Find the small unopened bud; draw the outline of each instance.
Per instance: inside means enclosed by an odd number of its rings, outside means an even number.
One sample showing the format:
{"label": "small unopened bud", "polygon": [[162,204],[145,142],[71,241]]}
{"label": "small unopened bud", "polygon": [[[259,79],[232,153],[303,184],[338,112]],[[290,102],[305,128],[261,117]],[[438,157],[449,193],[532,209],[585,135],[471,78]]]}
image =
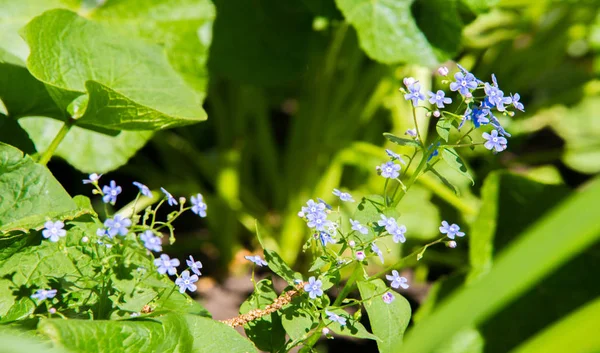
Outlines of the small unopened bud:
{"label": "small unopened bud", "polygon": [[184,205],[186,201],[186,198],[184,197],[180,197],[179,199],[179,203],[182,205]]}
{"label": "small unopened bud", "polygon": [[297,215],[302,218],[306,217],[305,216],[304,212],[300,211]]}
{"label": "small unopened bud", "polygon": [[407,87],[415,83],[417,81],[412,77],[407,77],[403,79],[403,82],[406,87]]}
{"label": "small unopened bud", "polygon": [[441,114],[438,110],[437,110],[433,112],[433,116],[437,118],[439,118]]}
{"label": "small unopened bud", "polygon": [[52,307],[53,308],[51,308],[47,311],[51,314],[55,314],[57,310],[56,309]]}
{"label": "small unopened bud", "polygon": [[442,76],[447,76],[449,72],[449,69],[447,67],[443,66],[439,68],[438,68],[437,72]]}
{"label": "small unopened bud", "polygon": [[326,327],[322,329],[322,334],[324,335],[328,335],[330,331],[327,327]]}
{"label": "small unopened bud", "polygon": [[412,137],[417,137],[417,134],[416,129],[408,129],[405,133],[405,135],[408,135]]}
{"label": "small unopened bud", "polygon": [[449,241],[445,244],[447,244],[447,247],[452,248],[456,248],[457,246],[457,245],[456,241],[451,240],[453,241]]}
{"label": "small unopened bud", "polygon": [[354,247],[356,245],[355,241],[351,240],[352,241],[348,241],[350,242],[348,243],[350,247]]}
{"label": "small unopened bud", "polygon": [[356,252],[356,259],[359,261],[363,261],[365,258],[365,253],[363,251],[360,251]]}
{"label": "small unopened bud", "polygon": [[80,240],[84,243],[87,243],[89,240],[90,239],[86,236],[85,236]]}

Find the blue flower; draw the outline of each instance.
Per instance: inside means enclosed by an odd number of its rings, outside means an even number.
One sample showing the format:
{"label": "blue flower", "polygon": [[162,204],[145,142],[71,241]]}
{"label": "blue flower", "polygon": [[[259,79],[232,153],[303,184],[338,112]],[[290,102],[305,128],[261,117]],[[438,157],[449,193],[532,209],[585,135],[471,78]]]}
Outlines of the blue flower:
{"label": "blue flower", "polygon": [[329,210],[333,210],[333,207],[326,202],[322,199],[321,198],[317,198],[318,202],[324,205],[325,205],[325,207]]}
{"label": "blue flower", "polygon": [[148,249],[155,252],[161,252],[162,250],[162,241],[160,237],[154,235],[154,233],[150,230],[146,230],[140,235],[140,239],[144,242],[144,246]]}
{"label": "blue flower", "polygon": [[316,280],[314,276],[311,276],[307,284],[305,284],[304,289],[308,294],[309,292],[309,298],[314,299],[318,296],[324,295],[323,294],[322,285],[322,281],[320,280]]}
{"label": "blue flower", "polygon": [[491,115],[491,124],[497,129],[499,134],[503,136],[512,137],[510,136],[512,135],[505,131],[505,129],[501,126],[500,122],[495,116]]}
{"label": "blue flower", "polygon": [[102,191],[104,195],[103,198],[103,202],[106,203],[110,203],[114,205],[116,203],[117,197],[122,191],[121,187],[116,185],[116,182],[113,180],[110,181],[110,186],[108,185],[103,186],[103,187]]}
{"label": "blue flower", "polygon": [[386,293],[382,295],[382,299],[386,304],[390,304],[393,300],[394,302],[395,296],[390,292],[386,292]]}
{"label": "blue flower", "polygon": [[433,150],[429,156],[427,160],[428,163],[432,158],[433,158],[439,155],[439,150],[436,148],[440,146],[440,145],[439,141],[435,147],[434,147],[432,143],[427,149],[428,151],[432,149],[434,149]]}
{"label": "blue flower", "polygon": [[143,195],[152,199],[153,195],[149,188],[145,185],[136,181],[134,181],[133,184],[134,185],[139,188],[139,192]]}
{"label": "blue flower", "polygon": [[438,228],[442,234],[447,234],[447,235],[450,239],[454,239],[456,237],[454,236],[462,237],[466,234],[464,232],[460,232],[460,227],[456,224],[449,225],[449,224],[446,220],[442,221],[442,226]]}
{"label": "blue flower", "polygon": [[483,138],[487,140],[484,144],[484,146],[486,149],[494,151],[495,153],[503,151],[507,148],[507,139],[501,136],[498,136],[498,130],[492,130],[490,134],[485,132],[482,134]]}
{"label": "blue flower", "polygon": [[302,217],[306,217],[310,214],[314,214],[325,213],[326,205],[322,203],[317,203],[311,199],[307,201],[306,206],[302,207],[302,211],[298,214]]}
{"label": "blue flower", "polygon": [[268,263],[259,256],[257,255],[255,256],[245,256],[244,258],[252,262],[258,266],[262,267],[268,265]]}
{"label": "blue flower", "polygon": [[181,277],[180,277],[175,280],[175,284],[179,286],[179,293],[183,293],[187,290],[191,292],[193,292],[197,290],[197,286],[195,284],[198,280],[198,276],[194,274],[191,277],[189,271],[186,270],[182,272]]}
{"label": "blue flower", "polygon": [[111,238],[118,234],[124,237],[128,232],[128,227],[130,227],[132,223],[131,220],[118,214],[113,217],[115,218],[105,220],[104,225],[107,229],[107,233]]}
{"label": "blue flower", "polygon": [[466,97],[471,97],[471,90],[477,89],[477,81],[474,75],[468,72],[464,73],[460,71],[454,74],[455,82],[450,83],[450,91],[458,91],[462,95]]}
{"label": "blue flower", "polygon": [[308,220],[307,224],[309,228],[315,228],[316,230],[323,231],[325,227],[329,224],[329,222],[326,218],[327,214],[323,212],[321,213],[316,213],[308,214],[306,218]]}
{"label": "blue flower", "polygon": [[341,316],[327,310],[325,312],[328,317],[328,319],[334,322],[336,322],[342,326],[345,326],[346,324],[347,319]]}
{"label": "blue flower", "polygon": [[178,205],[178,203],[176,199],[165,189],[162,187],[161,186],[160,190],[164,193],[167,198],[167,201],[170,206]]}
{"label": "blue flower", "polygon": [[154,263],[158,268],[158,272],[161,274],[169,273],[167,274],[171,275],[175,275],[177,271],[176,267],[180,265],[180,261],[176,258],[172,259],[167,255],[165,254],[161,254],[159,259],[154,259]]}
{"label": "blue flower", "polygon": [[52,222],[53,221],[48,221],[44,223],[45,228],[42,232],[42,236],[47,239],[48,239],[52,242],[57,242],[60,237],[66,237],[66,230],[64,230],[64,223],[60,221]]}
{"label": "blue flower", "polygon": [[395,218],[391,217],[386,217],[386,216],[382,214],[380,215],[381,219],[381,220],[378,221],[378,225],[384,227],[385,227],[386,231],[391,234],[394,232],[397,227],[397,223]]}
{"label": "blue flower", "polygon": [[191,196],[191,202],[193,206],[191,207],[192,212],[200,216],[201,217],[206,217],[207,213],[206,214],[207,207],[206,203],[203,202],[203,196],[199,193],[195,196]]}
{"label": "blue flower", "polygon": [[386,278],[390,281],[391,281],[391,287],[396,289],[400,287],[404,289],[406,289],[410,287],[407,283],[407,279],[404,277],[400,277],[397,270],[393,270],[392,272],[392,276],[386,274]]}
{"label": "blue flower", "polygon": [[349,220],[352,225],[352,230],[355,230],[363,234],[368,234],[368,228],[361,224],[359,221],[350,219]]}
{"label": "blue flower", "polygon": [[383,255],[381,251],[375,243],[372,243],[371,248],[372,251],[376,254],[377,254],[380,259],[383,265],[384,261]]}
{"label": "blue flower", "polygon": [[320,232],[319,233],[320,239],[323,245],[326,246],[328,242],[329,243],[334,244],[336,243],[336,241],[329,233],[322,231]]}
{"label": "blue flower", "polygon": [[504,97],[504,93],[499,88],[489,84],[490,83],[485,83],[484,90],[490,103],[492,103],[496,108],[499,112],[505,111],[504,104],[510,104],[512,101],[510,97]]}
{"label": "blue flower", "polygon": [[475,128],[479,128],[482,125],[486,125],[491,121],[488,117],[490,114],[490,108],[484,103],[479,107],[467,108],[464,114],[464,118],[458,128],[460,129],[466,120],[472,120],[473,124]]}
{"label": "blue flower", "polygon": [[399,172],[401,168],[401,166],[390,161],[384,163],[380,166],[378,168],[382,177],[394,179],[398,177],[400,174]]}
{"label": "blue flower", "polygon": [[91,173],[93,174],[89,174],[89,179],[85,179],[83,180],[83,184],[95,184],[99,180],[102,175],[103,174]]}
{"label": "blue flower", "polygon": [[55,297],[57,293],[57,289],[50,289],[48,290],[44,289],[40,289],[35,292],[35,293],[31,295],[31,298],[36,299],[39,301],[45,300],[46,299],[50,299]]}
{"label": "blue flower", "polygon": [[195,261],[193,257],[190,255],[188,260],[186,260],[186,264],[189,266],[193,273],[194,273],[197,275],[201,275],[200,269],[203,267],[201,262],[199,261]]}
{"label": "blue flower", "polygon": [[334,189],[333,192],[334,195],[339,197],[341,201],[351,202],[355,202],[355,201],[351,195],[349,193],[343,192],[337,189]]}
{"label": "blue flower", "polygon": [[417,137],[417,133],[416,129],[408,129],[407,131],[406,129],[405,135],[408,135],[416,139],[418,136]]}
{"label": "blue flower", "polygon": [[436,104],[438,108],[444,108],[445,104],[449,104],[452,103],[452,99],[447,97],[445,97],[445,92],[439,89],[436,93],[430,92],[427,93],[430,95],[429,102],[432,104]]}
{"label": "blue flower", "polygon": [[412,100],[412,103],[415,108],[418,104],[418,100],[425,100],[425,96],[420,91],[420,83],[416,82],[414,82],[414,83],[407,86],[409,93],[407,93],[403,96],[407,100]]}
{"label": "blue flower", "polygon": [[518,110],[524,112],[524,106],[523,104],[519,102],[520,98],[520,95],[517,93],[516,92],[513,96],[511,93],[510,97],[512,101],[513,106]]}
{"label": "blue flower", "polygon": [[393,237],[393,241],[396,243],[404,243],[406,240],[405,236],[405,232],[407,231],[406,227],[403,225],[398,225],[391,233]]}
{"label": "blue flower", "polygon": [[389,149],[385,149],[386,154],[390,157],[392,161],[397,160],[401,163],[403,164],[407,164],[406,163],[399,154],[398,154],[394,152]]}

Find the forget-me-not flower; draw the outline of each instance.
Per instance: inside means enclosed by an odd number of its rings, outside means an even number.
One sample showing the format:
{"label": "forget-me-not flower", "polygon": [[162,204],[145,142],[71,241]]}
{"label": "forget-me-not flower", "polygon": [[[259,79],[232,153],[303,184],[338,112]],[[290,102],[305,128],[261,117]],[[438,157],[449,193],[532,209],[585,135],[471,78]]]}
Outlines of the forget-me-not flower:
{"label": "forget-me-not flower", "polygon": [[349,193],[343,192],[337,189],[334,189],[333,192],[334,195],[339,197],[341,201],[351,202],[355,202],[355,201],[351,195]]}
{"label": "forget-me-not flower", "polygon": [[314,214],[325,213],[326,206],[324,203],[316,202],[311,199],[307,201],[306,206],[303,206],[301,210],[298,215],[301,217],[306,217],[310,214]]}
{"label": "forget-me-not flower", "polygon": [[40,289],[35,292],[35,293],[31,295],[31,298],[36,299],[39,301],[45,300],[46,299],[50,299],[55,297],[57,293],[57,289],[50,289],[48,290],[44,289]]}
{"label": "forget-me-not flower", "polygon": [[371,248],[372,251],[376,254],[377,254],[380,259],[383,265],[384,262],[384,259],[382,251],[381,251],[375,243],[372,243]]}
{"label": "forget-me-not flower", "polygon": [[162,254],[161,253],[160,258],[154,260],[154,264],[158,267],[158,272],[161,274],[169,273],[167,274],[171,275],[175,275],[177,271],[176,267],[180,265],[180,261],[176,258],[172,259],[167,255],[166,254]]}
{"label": "forget-me-not flower", "polygon": [[244,258],[252,262],[256,265],[260,267],[267,266],[268,264],[265,260],[260,257],[261,256],[255,255],[257,256],[244,256]]}
{"label": "forget-me-not flower", "polygon": [[191,202],[193,206],[191,207],[192,212],[200,216],[201,217],[206,217],[207,205],[203,200],[203,196],[199,193],[195,196],[191,196]]}
{"label": "forget-me-not flower", "polygon": [[401,166],[390,161],[388,161],[379,166],[378,169],[380,173],[381,176],[385,178],[389,178],[393,179],[397,178],[400,174],[399,172],[401,168]]}
{"label": "forget-me-not flower", "polygon": [[412,84],[407,86],[409,93],[404,94],[404,98],[407,100],[411,100],[414,107],[418,105],[419,100],[425,100],[425,96],[424,94],[420,92],[420,83],[416,82]]}
{"label": "forget-me-not flower", "polygon": [[140,182],[134,181],[133,184],[134,185],[139,188],[139,192],[143,195],[147,197],[153,197],[152,193],[148,187]]}
{"label": "forget-me-not flower", "polygon": [[144,242],[144,246],[148,249],[155,252],[161,252],[162,250],[162,242],[161,238],[157,236],[150,230],[146,230],[140,235],[140,239]]}
{"label": "forget-me-not flower", "polygon": [[520,98],[520,95],[517,93],[513,94],[515,95],[510,94],[510,97],[512,101],[513,106],[518,110],[524,112],[524,106],[523,104],[519,102]]}
{"label": "forget-me-not flower", "polygon": [[186,263],[190,268],[196,275],[201,275],[200,269],[203,267],[201,262],[199,261],[195,261],[193,257],[190,254],[189,259],[186,260]]}
{"label": "forget-me-not flower", "polygon": [[178,203],[177,201],[165,188],[161,187],[161,191],[164,193],[167,198],[167,203],[171,206],[178,205]]}
{"label": "forget-me-not flower", "polygon": [[407,164],[406,163],[399,154],[398,154],[394,152],[389,149],[385,149],[386,154],[390,157],[392,161],[397,160],[401,163],[403,164]]}
{"label": "forget-me-not flower", "polygon": [[42,236],[47,239],[48,239],[52,242],[57,242],[60,237],[66,237],[66,230],[64,230],[64,223],[61,221],[51,222],[53,221],[48,221],[44,223],[44,229],[42,232]]}
{"label": "forget-me-not flower", "polygon": [[83,180],[83,184],[93,184],[97,182],[100,178],[103,175],[101,174],[93,173],[88,175],[89,179],[85,179]]}
{"label": "forget-me-not flower", "polygon": [[402,225],[398,225],[391,233],[393,237],[393,241],[396,243],[403,243],[406,241],[405,234],[406,230],[407,232],[406,226]]}
{"label": "forget-me-not flower", "polygon": [[432,92],[428,92],[429,96],[430,96],[429,101],[432,104],[436,104],[438,108],[444,108],[446,103],[447,104],[448,104],[452,103],[452,99],[448,97],[445,97],[445,92],[439,89],[436,93]]}
{"label": "forget-me-not flower", "polygon": [[488,140],[484,143],[484,147],[489,150],[491,150],[496,153],[505,150],[507,147],[507,139],[501,136],[498,136],[498,130],[492,130],[490,134],[483,132],[482,137],[486,140]]}
{"label": "forget-me-not flower", "polygon": [[504,93],[495,85],[490,85],[489,83],[485,83],[484,90],[490,103],[500,112],[505,111],[504,104],[510,104],[512,101],[510,97],[504,97]]}
{"label": "forget-me-not flower", "polygon": [[376,223],[380,226],[385,227],[386,231],[391,234],[394,232],[397,227],[397,223],[395,218],[391,217],[386,217],[386,216],[382,214],[380,215],[381,219]]}
{"label": "forget-me-not flower", "polygon": [[336,240],[328,233],[324,231],[320,231],[322,232],[319,232],[319,236],[322,243],[325,247],[327,244],[328,243],[335,244],[336,242]]}
{"label": "forget-me-not flower", "polygon": [[382,295],[382,299],[386,304],[390,304],[393,300],[394,302],[395,296],[390,292],[386,292],[386,293]]}
{"label": "forget-me-not flower", "polygon": [[342,316],[336,314],[327,310],[325,312],[328,317],[328,319],[334,322],[336,322],[342,326],[345,326],[346,324],[347,319]]}
{"label": "forget-me-not flower", "polygon": [[368,228],[363,225],[357,220],[349,219],[350,222],[352,226],[352,230],[355,230],[361,233],[362,234],[368,234]]}
{"label": "forget-me-not flower", "polygon": [[103,186],[102,191],[104,195],[102,199],[104,203],[108,203],[115,204],[117,199],[117,196],[122,192],[122,188],[116,184],[115,180],[111,180],[109,185],[107,185]]}
{"label": "forget-me-not flower", "polygon": [[408,135],[414,138],[418,138],[416,129],[408,129],[407,131],[406,129],[405,135]]}
{"label": "forget-me-not flower", "polygon": [[386,278],[390,281],[391,281],[391,287],[396,289],[400,287],[404,289],[406,289],[410,287],[407,283],[407,279],[404,277],[399,276],[399,274],[397,270],[393,270],[392,272],[392,276],[386,274]]}
{"label": "forget-me-not flower", "polygon": [[452,224],[450,225],[446,220],[442,221],[442,226],[438,228],[442,234],[447,234],[447,235],[450,239],[454,239],[456,237],[454,236],[462,237],[466,234],[464,232],[460,232],[460,227],[456,224]]}
{"label": "forget-me-not flower", "polygon": [[191,292],[193,292],[197,290],[197,286],[195,284],[198,280],[198,276],[195,274],[191,276],[190,275],[189,271],[186,270],[182,272],[181,277],[180,277],[175,280],[175,284],[179,286],[179,293],[183,293],[187,290]]}
{"label": "forget-me-not flower", "polygon": [[458,91],[462,95],[466,97],[470,97],[472,95],[470,91],[477,88],[477,81],[475,77],[472,73],[466,72],[466,74],[460,71],[454,74],[455,81],[450,83],[450,91]]}
{"label": "forget-me-not flower", "polygon": [[118,234],[118,235],[125,236],[128,232],[128,227],[130,227],[132,223],[130,219],[118,214],[113,217],[115,218],[105,220],[104,225],[107,229],[107,233],[111,238]]}
{"label": "forget-me-not flower", "polygon": [[322,285],[322,281],[320,280],[316,280],[314,276],[311,276],[309,279],[307,284],[305,284],[304,289],[308,294],[309,292],[309,298],[314,299],[318,296],[324,295],[323,294]]}
{"label": "forget-me-not flower", "polygon": [[323,212],[321,213],[314,213],[308,214],[306,218],[308,220],[307,224],[309,228],[315,228],[316,230],[323,231],[326,226],[328,226],[329,222],[326,218],[327,214]]}

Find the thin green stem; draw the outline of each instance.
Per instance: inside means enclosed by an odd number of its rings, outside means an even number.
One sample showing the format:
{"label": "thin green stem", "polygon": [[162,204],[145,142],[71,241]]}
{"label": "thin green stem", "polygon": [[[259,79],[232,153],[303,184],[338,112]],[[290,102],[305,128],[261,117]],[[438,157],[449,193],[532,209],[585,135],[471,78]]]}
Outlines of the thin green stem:
{"label": "thin green stem", "polygon": [[466,147],[470,147],[478,145],[482,145],[485,143],[483,142],[479,142],[477,143],[473,143],[459,144],[455,144],[441,145],[444,147],[451,147],[455,148]]}
{"label": "thin green stem", "polygon": [[46,150],[41,156],[38,163],[45,166],[50,160],[56,150],[72,126],[74,121],[75,120],[69,119],[63,125]]}
{"label": "thin green stem", "polygon": [[418,140],[423,147],[424,145],[424,141],[423,141],[421,136],[419,127],[418,126],[416,114],[416,110],[413,106],[412,111],[413,119],[417,135]]}

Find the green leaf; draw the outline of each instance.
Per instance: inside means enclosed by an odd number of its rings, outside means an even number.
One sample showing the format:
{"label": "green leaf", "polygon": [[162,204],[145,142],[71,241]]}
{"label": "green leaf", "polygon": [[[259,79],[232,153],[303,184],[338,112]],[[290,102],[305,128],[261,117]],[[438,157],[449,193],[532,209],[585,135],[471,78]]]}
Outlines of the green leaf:
{"label": "green leaf", "polygon": [[233,352],[258,353],[256,347],[248,340],[243,337],[234,329],[222,323],[206,318],[191,315],[187,315],[186,318],[189,329],[193,338],[193,344],[191,352],[198,353]]}
{"label": "green leaf", "polygon": [[472,328],[468,328],[457,333],[449,340],[433,352],[436,353],[484,353],[484,349],[485,343],[484,339],[476,329]]}
{"label": "green leaf", "polygon": [[12,329],[6,326],[0,327],[0,340],[2,343],[2,353],[70,353],[63,349],[58,347],[51,347],[49,343],[41,340],[34,335],[34,331],[23,331]]}
{"label": "green leaf", "polygon": [[[404,348],[404,353],[413,353],[430,351],[437,347],[441,342],[460,330],[481,323],[527,290],[535,286],[544,277],[594,242],[600,237],[600,224],[597,220],[595,206],[600,195],[600,179],[596,178],[585,188],[585,192],[577,193],[559,206],[538,222],[502,253],[489,273],[478,281],[460,290],[439,306],[436,312],[426,318],[409,333]],[[539,250],[542,243],[543,251]]]}
{"label": "green leaf", "polygon": [[494,172],[486,178],[481,189],[482,203],[479,213],[471,228],[471,233],[469,237],[469,252],[471,267],[469,275],[469,282],[479,278],[488,272],[492,267],[494,255],[498,253],[513,240],[516,235],[523,231],[546,213],[552,207],[556,205],[568,195],[569,191],[565,186],[543,184],[521,176],[505,172]]}
{"label": "green leaf", "polygon": [[304,308],[297,297],[293,299],[292,303],[284,308],[281,316],[283,327],[292,340],[296,340],[300,339],[317,326],[318,323],[316,319],[312,316],[311,311]]}
{"label": "green leaf", "polygon": [[401,138],[389,133],[384,133],[383,136],[391,142],[402,146],[407,146],[419,148],[420,147],[419,143],[412,139]]}
{"label": "green leaf", "polygon": [[453,191],[456,195],[460,195],[459,191],[452,183],[436,170],[432,167],[428,168],[428,170],[429,170],[439,178],[443,183],[445,185]]}
{"label": "green leaf", "polygon": [[[74,125],[67,134],[53,155],[61,157],[78,170],[85,173],[104,173],[114,170],[123,165],[140,149],[141,149],[152,136],[152,131],[123,131],[116,136],[112,136],[82,128]],[[35,117],[37,118],[19,118],[19,123],[27,132],[35,144],[37,150],[42,151],[46,150],[64,123],[57,120]],[[72,153],[75,149],[79,153]]]}
{"label": "green leaf", "polygon": [[600,299],[596,299],[545,330],[511,352],[516,353],[534,353],[538,352],[551,353],[559,353],[563,352],[578,353],[596,352],[600,351],[600,336],[596,334],[598,326],[597,325],[600,314]]}
{"label": "green leaf", "polygon": [[497,5],[500,1],[501,0],[461,0],[461,2],[468,6],[470,10],[477,14],[480,13],[484,12]]}
{"label": "green leaf", "polygon": [[[280,350],[285,344],[285,333],[279,313],[275,312],[252,321],[244,326],[245,332],[249,339],[253,341],[257,348],[263,351],[276,352]],[[240,314],[244,314],[255,309],[263,309],[268,305],[272,304],[278,296],[273,287],[271,279],[263,279],[256,284],[256,290],[240,305]]]}
{"label": "green leaf", "polygon": [[[123,321],[42,319],[38,325],[38,331],[57,345],[75,352],[105,352],[116,351],[125,353],[132,352],[177,352],[186,353],[192,350],[194,338],[190,332],[186,318],[180,315],[171,314],[166,316],[154,317],[150,320],[131,320]],[[219,335],[218,331],[210,331],[203,334]]]}
{"label": "green leaf", "polygon": [[581,172],[591,174],[600,172],[600,130],[600,121],[596,117],[596,113],[600,108],[600,97],[587,97],[571,109],[557,110],[565,113],[557,115],[550,125],[553,129],[566,143],[565,150],[562,159],[569,167]]}
{"label": "green leaf", "polygon": [[443,119],[439,119],[437,123],[436,124],[436,130],[441,138],[445,140],[444,141],[448,142],[449,137],[450,133],[450,130],[452,126],[453,121],[450,119],[441,118]]}
{"label": "green leaf", "polygon": [[322,281],[322,290],[325,291],[331,288],[339,283],[341,279],[341,276],[339,270],[329,270],[329,272],[319,277]]}
{"label": "green leaf", "polygon": [[441,150],[441,154],[442,158],[450,167],[469,179],[473,185],[475,184],[473,179],[468,170],[465,164],[456,151],[452,148],[445,147]]}
{"label": "green leaf", "polygon": [[118,130],[155,130],[195,123],[206,119],[206,114],[200,105],[202,97],[189,87],[169,64],[158,46],[128,38],[106,26],[89,21],[68,10],[51,10],[33,19],[21,33],[32,50],[27,62],[29,71],[39,80],[52,87],[53,98],[63,106],[71,102],[62,100],[65,93],[72,99],[72,93],[89,94],[89,102],[85,113],[76,123]]}
{"label": "green leaf", "polygon": [[[357,283],[361,297],[365,302],[363,304],[367,312],[371,326],[374,335],[380,339],[377,344],[380,353],[396,352],[400,351],[403,344],[404,333],[410,320],[411,314],[411,309],[407,300],[402,296],[387,287],[383,281],[379,279],[369,281],[360,281]],[[388,290],[393,294],[395,299],[388,305],[383,301],[382,296]]]}
{"label": "green leaf", "polygon": [[411,239],[420,239],[427,240],[439,236],[439,227],[441,220],[439,211],[437,207],[432,201],[432,193],[420,185],[413,185],[408,193],[402,199],[395,208],[399,216],[397,221],[407,227]]}
{"label": "green leaf", "polygon": [[[453,58],[457,54],[461,44],[462,30],[464,26],[458,10],[458,0],[422,0],[415,2],[415,7],[414,12],[417,13],[416,20],[419,27],[423,32],[433,48],[437,58],[441,61]],[[434,26],[430,25],[435,22]]]}
{"label": "green leaf", "polygon": [[60,217],[66,213],[77,212],[77,206],[68,194],[52,175],[47,168],[37,164],[30,158],[14,147],[0,143],[0,196],[0,232],[6,232],[16,230],[26,231],[31,228],[39,228],[48,219],[55,217]]}
{"label": "green leaf", "polygon": [[379,340],[376,336],[367,331],[365,327],[358,321],[351,317],[347,312],[342,309],[336,308],[330,308],[327,310],[345,318],[346,318],[346,325],[342,326],[337,322],[333,322],[328,319],[326,315],[323,315],[323,319],[327,326],[329,328],[334,332],[340,335],[345,336],[364,339],[368,339]]}
{"label": "green leaf", "polygon": [[383,214],[389,217],[398,218],[398,212],[392,208],[388,208],[384,206],[384,198],[379,195],[371,195],[367,197],[363,197],[352,217],[353,220],[357,220],[363,225],[367,227],[369,231],[366,235],[359,232],[354,232],[354,236],[361,241],[365,243],[369,242],[375,238],[377,234],[373,230],[371,226],[377,226],[376,222],[380,219],[380,215]]}
{"label": "green leaf", "polygon": [[251,2],[243,0],[215,0],[218,15],[214,27],[214,38],[210,53],[209,66],[213,73],[239,82],[271,85],[296,79],[306,72],[310,51],[313,15],[300,2],[283,2],[276,0],[259,0]]}
{"label": "green leaf", "polygon": [[402,62],[411,63],[416,63],[427,66],[433,66],[438,62],[433,49],[425,36],[416,25],[411,13],[411,5],[414,0],[380,0],[376,1],[366,0],[336,0],[336,3],[346,19],[357,31],[361,46],[368,56],[382,63],[390,64]]}
{"label": "green leaf", "polygon": [[297,279],[302,279],[302,275],[298,272],[294,272],[289,266],[275,251],[264,249],[264,255],[270,269],[275,273],[288,282],[289,284],[294,285],[294,281]]}

